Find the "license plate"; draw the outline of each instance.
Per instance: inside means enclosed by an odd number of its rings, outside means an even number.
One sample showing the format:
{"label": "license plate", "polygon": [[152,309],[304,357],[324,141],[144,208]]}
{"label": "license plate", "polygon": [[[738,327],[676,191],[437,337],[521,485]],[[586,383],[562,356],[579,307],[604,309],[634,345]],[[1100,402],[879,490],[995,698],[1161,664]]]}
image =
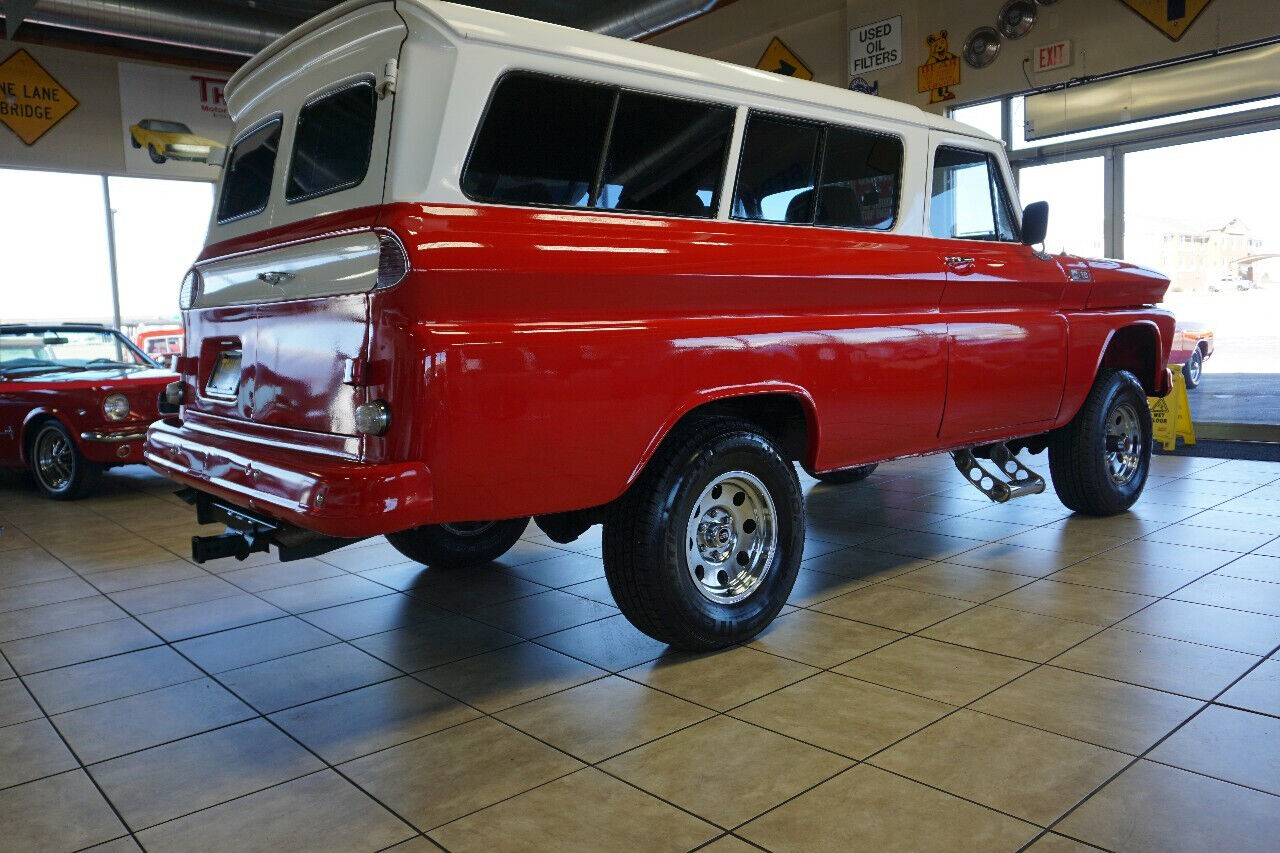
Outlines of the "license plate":
{"label": "license plate", "polygon": [[238,389],[240,379],[242,356],[241,350],[221,352],[212,371],[206,387],[206,393],[212,396],[227,397],[234,397]]}

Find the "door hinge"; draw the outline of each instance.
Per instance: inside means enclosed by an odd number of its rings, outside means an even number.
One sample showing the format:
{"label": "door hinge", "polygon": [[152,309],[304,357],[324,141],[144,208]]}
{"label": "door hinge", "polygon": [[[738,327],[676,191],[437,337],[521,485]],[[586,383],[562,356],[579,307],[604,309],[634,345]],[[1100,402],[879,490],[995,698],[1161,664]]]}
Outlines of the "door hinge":
{"label": "door hinge", "polygon": [[382,98],[395,94],[398,71],[398,59],[392,58],[385,63],[383,71],[382,79],[377,88],[378,95]]}

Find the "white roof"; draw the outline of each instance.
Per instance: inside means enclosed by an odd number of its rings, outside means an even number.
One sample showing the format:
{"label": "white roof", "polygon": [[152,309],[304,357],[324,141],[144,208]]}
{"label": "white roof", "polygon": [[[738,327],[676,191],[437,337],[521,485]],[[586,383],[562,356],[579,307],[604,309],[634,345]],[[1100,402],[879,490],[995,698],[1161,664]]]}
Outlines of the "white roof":
{"label": "white roof", "polygon": [[[918,107],[887,99],[636,42],[506,14],[438,0],[394,0],[399,9],[410,6],[429,17],[460,44],[475,42],[496,45],[524,52],[538,52],[643,71],[659,76],[845,111],[854,112],[985,139],[990,137],[970,126],[926,112]],[[227,85],[228,97],[247,78],[271,58],[324,25],[362,7],[386,0],[349,0],[300,25],[264,49],[235,73]]]}

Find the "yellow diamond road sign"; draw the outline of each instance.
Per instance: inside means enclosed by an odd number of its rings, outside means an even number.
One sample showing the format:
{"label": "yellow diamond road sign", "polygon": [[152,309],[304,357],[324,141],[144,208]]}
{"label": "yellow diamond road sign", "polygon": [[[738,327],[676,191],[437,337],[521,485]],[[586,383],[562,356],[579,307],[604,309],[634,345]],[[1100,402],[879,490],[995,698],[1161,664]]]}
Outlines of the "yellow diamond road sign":
{"label": "yellow diamond road sign", "polygon": [[1120,0],[1173,40],[1178,40],[1212,0]]}
{"label": "yellow diamond road sign", "polygon": [[78,106],[78,101],[68,92],[25,50],[19,49],[0,64],[0,120],[27,145],[32,145],[68,114]]}
{"label": "yellow diamond road sign", "polygon": [[759,60],[756,67],[766,71],[805,80],[813,80],[813,72],[779,39],[774,37]]}

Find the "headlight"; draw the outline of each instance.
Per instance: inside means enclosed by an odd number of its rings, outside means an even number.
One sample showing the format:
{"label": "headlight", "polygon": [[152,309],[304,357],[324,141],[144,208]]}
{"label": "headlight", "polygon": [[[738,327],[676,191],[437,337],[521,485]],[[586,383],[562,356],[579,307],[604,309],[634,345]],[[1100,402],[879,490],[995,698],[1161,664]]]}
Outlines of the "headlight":
{"label": "headlight", "polygon": [[389,404],[381,400],[376,400],[358,405],[355,410],[355,425],[358,432],[367,435],[375,436],[384,434],[389,427],[391,416]]}
{"label": "headlight", "polygon": [[200,275],[197,270],[193,268],[187,273],[182,282],[180,287],[179,300],[180,309],[185,310],[190,309],[193,305],[195,300],[199,294],[201,282]]}
{"label": "headlight", "polygon": [[104,414],[108,420],[117,421],[125,419],[130,413],[130,404],[128,398],[122,394],[111,394],[104,399],[103,404],[103,410]]}

